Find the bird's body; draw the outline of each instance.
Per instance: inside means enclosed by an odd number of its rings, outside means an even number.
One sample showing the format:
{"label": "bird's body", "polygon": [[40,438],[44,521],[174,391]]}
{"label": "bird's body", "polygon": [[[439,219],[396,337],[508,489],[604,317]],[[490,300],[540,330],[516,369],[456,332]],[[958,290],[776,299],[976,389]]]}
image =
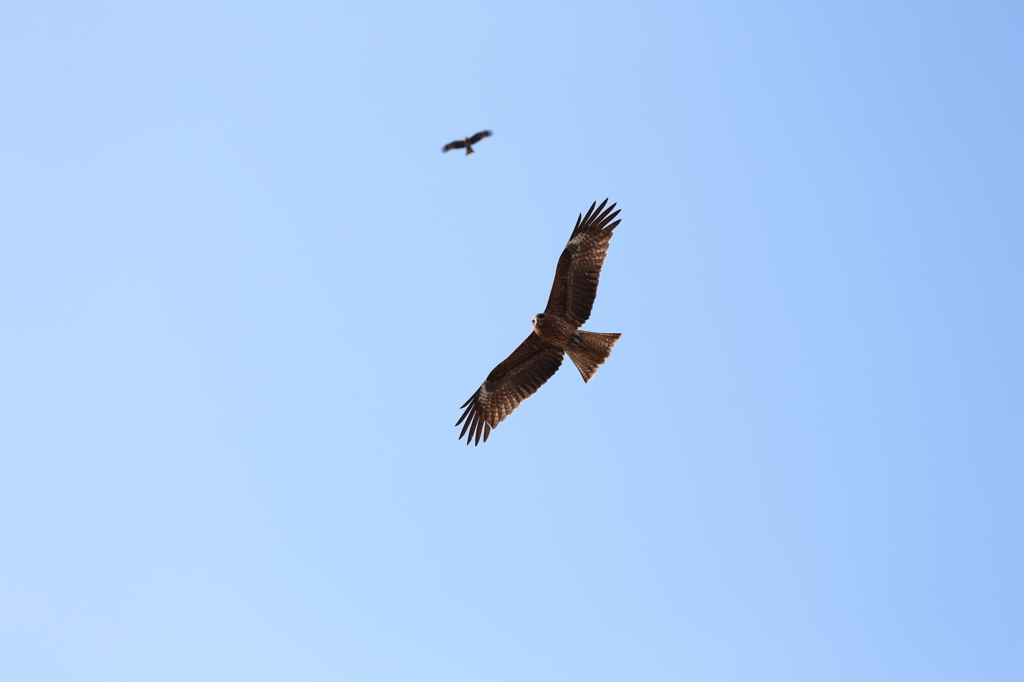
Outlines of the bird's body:
{"label": "bird's body", "polygon": [[442,148],[443,153],[451,150],[465,148],[467,156],[474,153],[471,145],[475,144],[484,138],[492,135],[492,131],[484,130],[461,140],[457,140],[449,143]]}
{"label": "bird's body", "polygon": [[533,317],[532,324],[534,333],[562,350],[578,346],[577,328],[568,321],[556,314],[539,313]]}
{"label": "bird's body", "polygon": [[530,335],[507,359],[494,368],[474,395],[462,407],[466,409],[456,426],[466,420],[459,438],[468,432],[467,445],[473,440],[479,445],[481,435],[485,443],[490,432],[524,400],[538,390],[560,367],[564,354],[568,354],[587,383],[609,355],[620,334],[586,332],[579,328],[589,317],[596,294],[600,273],[614,228],[619,224],[614,204],[605,211],[606,200],[595,211],[595,201],[585,218],[581,215],[556,267],[555,279],[545,311],[534,316]]}

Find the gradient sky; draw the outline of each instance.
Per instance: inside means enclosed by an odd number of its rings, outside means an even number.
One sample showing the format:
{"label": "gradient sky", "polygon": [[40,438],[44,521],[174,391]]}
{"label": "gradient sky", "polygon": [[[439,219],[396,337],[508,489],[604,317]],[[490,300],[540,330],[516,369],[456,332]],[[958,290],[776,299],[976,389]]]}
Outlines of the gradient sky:
{"label": "gradient sky", "polygon": [[[848,681],[1024,680],[1024,8],[1016,2],[681,3],[237,3],[180,1],[168,4],[5,2],[0,15],[0,678],[7,680]],[[476,449],[457,441],[459,406],[528,333],[578,213],[607,196],[622,209],[588,330],[623,333],[610,359],[586,386],[569,363]],[[444,143],[488,127],[495,132],[470,156],[439,152]]]}

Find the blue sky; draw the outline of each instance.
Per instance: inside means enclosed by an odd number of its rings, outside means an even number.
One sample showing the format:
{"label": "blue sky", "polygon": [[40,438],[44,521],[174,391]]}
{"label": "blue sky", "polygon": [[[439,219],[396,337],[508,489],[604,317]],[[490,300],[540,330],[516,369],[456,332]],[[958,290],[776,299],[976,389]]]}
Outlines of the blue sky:
{"label": "blue sky", "polygon": [[[16,680],[1020,680],[1024,674],[1024,293],[1024,12],[1018,3],[575,3],[338,5],[334,3],[11,3],[0,14],[0,678]],[[586,386],[568,364],[476,449],[457,442],[459,406],[529,331],[577,214],[607,196],[623,209],[588,330],[623,333],[610,359]],[[488,127],[496,133],[471,156],[439,153],[442,144]]]}

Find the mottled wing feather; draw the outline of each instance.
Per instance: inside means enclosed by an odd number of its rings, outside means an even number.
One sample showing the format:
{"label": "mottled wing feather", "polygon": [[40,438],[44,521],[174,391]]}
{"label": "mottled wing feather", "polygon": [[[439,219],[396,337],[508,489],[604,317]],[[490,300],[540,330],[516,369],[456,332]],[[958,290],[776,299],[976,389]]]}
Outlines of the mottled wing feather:
{"label": "mottled wing feather", "polygon": [[482,385],[462,407],[465,411],[456,424],[465,423],[460,434],[460,440],[468,431],[467,445],[473,440],[478,445],[482,437],[486,441],[492,428],[494,428],[518,407],[520,403],[537,391],[558,369],[563,359],[563,351],[531,332],[527,338],[511,355],[492,370]]}
{"label": "mottled wing feather", "polygon": [[441,151],[446,152],[455,149],[460,149],[465,147],[466,145],[464,140],[457,140],[446,144]]}
{"label": "mottled wing feather", "polygon": [[475,144],[484,138],[492,135],[492,132],[488,130],[484,130],[475,134],[468,139],[469,145]]}
{"label": "mottled wing feather", "polygon": [[615,204],[605,209],[606,200],[599,206],[594,202],[585,216],[580,216],[569,240],[559,259],[551,291],[545,312],[559,315],[574,323],[577,328],[583,325],[589,317],[596,297],[600,274],[614,229],[621,221],[615,219],[620,211],[613,211]]}

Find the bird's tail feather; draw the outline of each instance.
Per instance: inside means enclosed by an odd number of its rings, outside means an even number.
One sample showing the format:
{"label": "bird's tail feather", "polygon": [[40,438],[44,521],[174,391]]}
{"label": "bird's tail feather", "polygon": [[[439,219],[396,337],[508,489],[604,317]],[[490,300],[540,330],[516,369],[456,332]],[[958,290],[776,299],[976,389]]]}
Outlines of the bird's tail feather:
{"label": "bird's tail feather", "polygon": [[620,337],[620,333],[597,333],[581,331],[575,332],[580,338],[580,343],[577,347],[566,349],[567,353],[580,372],[585,382],[589,382],[599,367],[609,356],[614,345]]}
{"label": "bird's tail feather", "polygon": [[474,151],[471,146],[467,145],[466,148],[466,155],[469,155],[474,153]]}

